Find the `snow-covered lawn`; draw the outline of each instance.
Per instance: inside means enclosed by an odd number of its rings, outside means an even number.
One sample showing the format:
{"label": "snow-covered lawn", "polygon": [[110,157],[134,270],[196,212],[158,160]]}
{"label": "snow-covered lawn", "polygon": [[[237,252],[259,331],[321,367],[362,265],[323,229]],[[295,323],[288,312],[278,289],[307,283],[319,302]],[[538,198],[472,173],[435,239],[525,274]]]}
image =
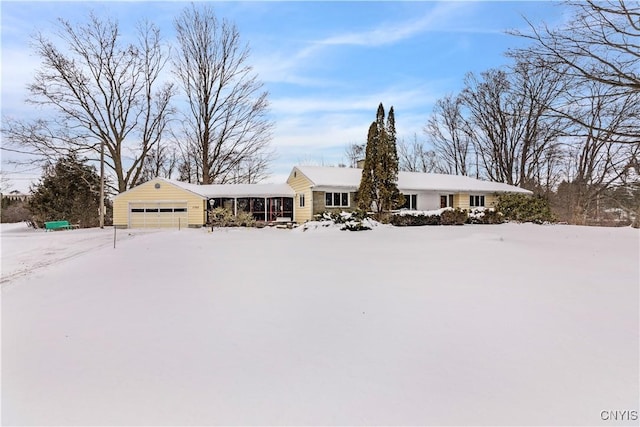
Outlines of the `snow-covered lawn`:
{"label": "snow-covered lawn", "polygon": [[629,425],[639,421],[601,421],[603,411],[639,410],[639,234],[637,229],[504,224],[399,228],[381,226],[368,231],[254,229],[145,231],[119,230],[114,250],[112,228],[44,233],[21,226],[2,227],[2,425]]}

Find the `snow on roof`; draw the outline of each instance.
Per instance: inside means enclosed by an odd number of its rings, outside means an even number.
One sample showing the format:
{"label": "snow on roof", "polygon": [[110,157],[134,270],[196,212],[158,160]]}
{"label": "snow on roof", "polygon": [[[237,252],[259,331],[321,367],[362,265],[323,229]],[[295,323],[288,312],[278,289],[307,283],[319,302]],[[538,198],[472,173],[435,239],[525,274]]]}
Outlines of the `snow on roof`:
{"label": "snow on roof", "polygon": [[532,194],[531,191],[515,186],[502,183],[481,180],[466,176],[445,174],[410,172],[399,172],[398,179],[398,186],[400,190],[433,190],[463,192],[510,192],[517,193]]}
{"label": "snow on roof", "polygon": [[207,198],[218,197],[294,197],[295,193],[291,187],[286,183],[278,184],[216,184],[202,185],[194,184],[168,179],[162,179],[186,190],[193,192]]}
{"label": "snow on roof", "polygon": [[360,183],[362,173],[362,169],[335,167],[311,166],[296,166],[295,168],[305,175],[308,179],[312,181],[315,187],[341,187],[357,189]]}
{"label": "snow on roof", "polygon": [[[442,174],[413,172],[398,172],[398,187],[400,191],[423,191],[428,190],[458,192],[507,192],[532,194],[531,191],[507,184],[480,180],[466,176]],[[299,171],[312,181],[315,189],[338,187],[357,189],[360,183],[362,169],[354,168],[326,167],[320,166],[295,166]]]}

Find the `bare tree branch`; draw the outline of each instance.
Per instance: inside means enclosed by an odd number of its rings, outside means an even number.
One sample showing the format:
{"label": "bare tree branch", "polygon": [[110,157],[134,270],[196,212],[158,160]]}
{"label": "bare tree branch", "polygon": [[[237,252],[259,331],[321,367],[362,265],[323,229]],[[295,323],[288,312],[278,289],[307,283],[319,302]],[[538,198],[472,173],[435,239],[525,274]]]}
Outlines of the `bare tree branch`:
{"label": "bare tree branch", "polygon": [[[183,139],[191,152],[197,152],[199,165],[191,169],[200,170],[199,179],[202,184],[232,182],[266,176],[269,160],[273,154],[269,147],[273,125],[267,117],[269,93],[262,91],[262,86],[248,64],[249,49],[241,45],[239,32],[235,26],[226,21],[219,22],[212,9],[206,5],[199,9],[193,5],[185,9],[175,22],[179,49],[174,59],[175,74],[179,79],[189,104],[189,110],[182,121]],[[197,161],[190,154],[187,161]],[[245,174],[237,173],[244,168]]]}
{"label": "bare tree branch", "polygon": [[122,192],[135,184],[149,150],[158,144],[171,111],[169,103],[173,94],[173,84],[167,84],[156,91],[159,75],[167,60],[158,29],[149,23],[140,24],[138,45],[122,43],[118,24],[111,20],[102,20],[91,13],[86,23],[76,24],[60,19],[55,43],[49,36],[38,34],[33,38],[33,46],[42,63],[29,88],[29,103],[51,108],[56,115],[56,119],[46,122],[42,120],[27,123],[13,120],[3,131],[10,146],[24,148],[41,161],[74,153],[98,155],[102,143],[105,148],[106,165],[115,177],[117,191]]}
{"label": "bare tree branch", "polygon": [[528,21],[530,32],[511,31],[511,34],[531,40],[534,44],[523,49],[513,50],[511,54],[523,58],[528,58],[548,64],[550,68],[560,67],[570,77],[596,81],[617,88],[618,93],[637,92],[640,88],[640,6],[634,1],[631,8],[622,0],[597,1],[587,0],[568,2],[573,18],[565,26],[558,28],[550,28],[545,25],[538,27]]}

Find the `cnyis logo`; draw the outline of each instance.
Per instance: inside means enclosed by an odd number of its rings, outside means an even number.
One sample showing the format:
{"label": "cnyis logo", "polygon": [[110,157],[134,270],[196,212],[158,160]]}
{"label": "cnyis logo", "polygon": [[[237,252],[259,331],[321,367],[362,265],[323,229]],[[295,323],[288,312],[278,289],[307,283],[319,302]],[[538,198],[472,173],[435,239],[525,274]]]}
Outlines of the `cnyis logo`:
{"label": "cnyis logo", "polygon": [[600,413],[600,418],[604,421],[633,421],[638,420],[638,410],[602,410]]}

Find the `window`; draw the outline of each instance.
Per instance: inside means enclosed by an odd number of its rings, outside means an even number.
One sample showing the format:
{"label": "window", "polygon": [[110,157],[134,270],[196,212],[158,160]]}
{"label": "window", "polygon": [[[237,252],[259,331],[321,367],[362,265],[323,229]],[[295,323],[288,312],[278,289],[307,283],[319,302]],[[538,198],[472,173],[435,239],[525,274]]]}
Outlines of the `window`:
{"label": "window", "polygon": [[441,195],[440,198],[440,207],[442,208],[453,207],[454,203],[454,196],[455,195],[452,194],[448,195]]}
{"label": "window", "polygon": [[237,208],[237,212],[250,212],[250,199],[248,198],[237,198],[236,201],[237,205],[236,210]]}
{"label": "window", "polygon": [[485,205],[485,196],[483,195],[470,195],[470,204],[469,202],[470,207],[484,207]]}
{"label": "window", "polygon": [[299,201],[299,207],[303,208],[304,206],[305,208],[305,195],[302,193],[298,195]]}
{"label": "window", "polygon": [[417,194],[403,194],[404,198],[404,205],[400,206],[400,210],[401,209],[417,210]]}
{"label": "window", "polygon": [[137,208],[131,208],[129,212],[136,213],[166,213],[183,212],[187,212],[187,207],[153,207],[141,208],[135,207]]}
{"label": "window", "polygon": [[215,198],[209,199],[209,205],[211,209],[216,208],[223,208],[232,211],[236,210],[235,209],[235,199],[233,198],[225,197],[227,198],[222,197],[224,198]]}
{"label": "window", "polygon": [[339,193],[325,192],[325,207],[349,207],[349,193]]}

